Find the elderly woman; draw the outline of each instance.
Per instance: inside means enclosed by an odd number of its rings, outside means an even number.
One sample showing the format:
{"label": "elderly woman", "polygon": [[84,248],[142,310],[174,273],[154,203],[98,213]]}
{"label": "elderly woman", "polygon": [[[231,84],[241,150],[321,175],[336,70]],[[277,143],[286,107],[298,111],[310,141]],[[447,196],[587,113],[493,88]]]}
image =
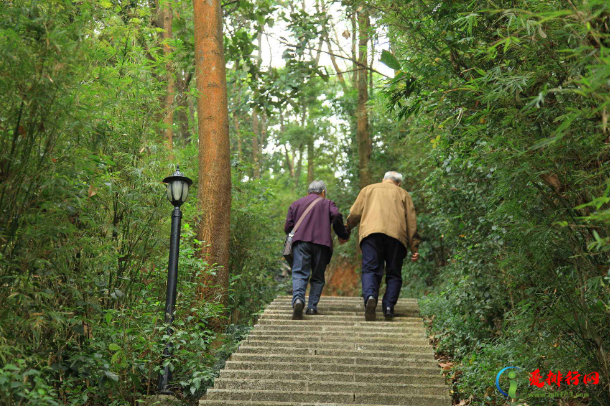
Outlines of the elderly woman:
{"label": "elderly woman", "polygon": [[294,234],[293,239],[293,262],[292,267],[293,289],[293,320],[302,320],[305,296],[308,280],[311,284],[306,315],[317,315],[317,306],[325,283],[324,274],[327,265],[330,261],[332,254],[331,224],[341,242],[347,241],[350,234],[343,223],[343,218],[333,201],[326,199],[327,193],[326,184],[322,181],[313,181],[308,188],[308,195],[292,203],[288,211],[284,229],[287,234],[291,232],[303,214],[311,207]]}

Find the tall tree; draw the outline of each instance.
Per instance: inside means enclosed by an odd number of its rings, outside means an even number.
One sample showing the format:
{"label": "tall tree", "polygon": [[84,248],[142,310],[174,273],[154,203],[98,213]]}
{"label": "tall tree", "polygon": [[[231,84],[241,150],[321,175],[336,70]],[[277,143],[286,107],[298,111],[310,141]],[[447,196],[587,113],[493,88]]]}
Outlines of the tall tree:
{"label": "tall tree", "polygon": [[352,64],[352,82],[354,87],[357,87],[358,73],[358,66],[356,62],[357,54],[357,34],[358,28],[356,16],[356,12],[352,12],[350,15],[350,20],[352,28],[351,42]]}
{"label": "tall tree", "polygon": [[314,181],[314,169],[315,161],[314,142],[315,134],[312,130],[312,127],[308,128],[306,120],[307,118],[307,106],[305,103],[302,108],[302,128],[307,131],[306,135],[307,139],[307,156],[308,160],[307,165],[307,185]]}
{"label": "tall tree", "polygon": [[180,137],[184,143],[188,143],[190,139],[189,106],[188,101],[189,95],[188,91],[192,77],[192,73],[182,72],[178,79],[177,84],[178,93],[176,97],[176,102],[177,107],[175,111],[176,117],[176,121],[180,126]]}
{"label": "tall tree", "polygon": [[370,168],[371,143],[368,118],[367,103],[368,99],[367,74],[367,51],[369,36],[370,21],[368,11],[364,9],[358,11],[359,45],[359,56],[358,60],[359,64],[357,71],[358,100],[357,107],[357,134],[359,158],[359,168],[360,186],[361,188],[371,183]]}
{"label": "tall tree", "polygon": [[[198,105],[199,149],[199,173],[198,196],[201,219],[198,230],[198,239],[205,242],[201,253],[210,263],[219,265],[215,275],[206,273],[201,287],[203,298],[223,304],[227,304],[227,294],[229,275],[230,214],[231,200],[231,182],[230,149],[226,77],[220,0],[194,0],[195,50],[196,77],[199,94]],[[218,331],[223,326],[217,319],[212,326]]]}
{"label": "tall tree", "polygon": [[302,170],[302,163],[304,144],[301,142],[299,145],[298,150],[299,156],[297,161],[297,165],[295,171],[295,188],[299,189],[298,188]]}
{"label": "tall tree", "polygon": [[171,60],[171,56],[172,50],[169,43],[172,38],[172,28],[173,14],[170,0],[166,0],[162,2],[162,9],[161,14],[163,33],[163,52],[166,59],[167,81],[167,88],[164,103],[164,130],[167,146],[171,152],[173,149],[173,107],[175,95],[175,84],[173,68]]}
{"label": "tall tree", "polygon": [[[257,106],[255,105],[252,110],[252,128],[253,134],[252,145],[253,177],[256,178],[260,178],[260,162],[262,145],[261,144],[261,124],[259,116],[259,112]],[[262,62],[262,36],[263,32],[259,31],[257,34],[257,44],[258,48],[257,59],[257,73],[260,69]],[[258,74],[254,74],[254,82],[255,89],[253,97],[256,104],[259,94],[257,82],[259,78]]]}

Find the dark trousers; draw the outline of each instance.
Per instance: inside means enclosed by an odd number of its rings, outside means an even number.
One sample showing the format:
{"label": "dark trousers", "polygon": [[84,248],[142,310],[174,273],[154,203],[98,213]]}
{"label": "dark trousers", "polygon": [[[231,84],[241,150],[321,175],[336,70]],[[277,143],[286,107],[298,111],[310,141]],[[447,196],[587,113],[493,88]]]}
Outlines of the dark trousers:
{"label": "dark trousers", "polygon": [[305,294],[308,282],[311,284],[309,298],[307,307],[316,309],[325,283],[324,275],[326,267],[330,260],[330,247],[309,242],[298,241],[293,244],[293,263],[292,268],[293,290],[293,305],[297,298],[305,302]]}
{"label": "dark trousers", "polygon": [[362,290],[365,303],[369,296],[373,296],[377,301],[380,286],[384,271],[384,264],[386,272],[386,290],[382,302],[383,309],[389,307],[394,308],[399,296],[402,284],[402,277],[401,272],[403,261],[407,253],[406,247],[398,240],[384,234],[376,233],[370,235],[363,239],[361,243],[362,255]]}

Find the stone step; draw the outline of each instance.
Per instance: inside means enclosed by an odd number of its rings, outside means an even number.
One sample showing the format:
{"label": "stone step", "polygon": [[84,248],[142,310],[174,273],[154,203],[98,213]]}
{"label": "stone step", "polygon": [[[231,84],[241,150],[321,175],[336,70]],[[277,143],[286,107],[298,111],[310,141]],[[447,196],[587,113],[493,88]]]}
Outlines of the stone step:
{"label": "stone step", "polygon": [[434,360],[433,353],[428,351],[424,352],[402,352],[388,351],[366,350],[353,350],[340,349],[300,348],[280,346],[257,346],[241,345],[238,350],[239,353],[248,354],[285,354],[300,355],[323,356],[343,356],[354,357],[363,356],[369,358],[388,358],[392,357],[399,358],[409,358],[425,360]]}
{"label": "stone step", "polygon": [[378,350],[399,352],[406,351],[434,354],[433,350],[428,343],[421,345],[416,345],[401,343],[395,344],[365,343],[326,342],[306,342],[294,341],[288,342],[280,340],[279,341],[263,340],[257,340],[253,338],[242,342],[241,345],[247,346],[278,347],[284,347],[288,346],[296,348],[321,349],[342,349],[365,350],[377,351]]}
{"label": "stone step", "polygon": [[375,337],[382,337],[427,338],[425,330],[387,330],[383,331],[379,329],[369,329],[360,327],[356,328],[350,327],[344,327],[340,329],[318,330],[309,329],[309,326],[302,326],[295,329],[290,328],[268,329],[258,327],[250,330],[250,335],[289,335],[298,339],[303,338],[323,338],[329,336],[342,336]]}
{"label": "stone step", "polygon": [[397,324],[392,325],[374,324],[374,325],[362,323],[338,325],[327,324],[323,325],[309,324],[305,324],[295,321],[294,323],[278,324],[271,323],[257,324],[254,328],[255,330],[278,331],[309,331],[310,333],[337,332],[343,331],[347,332],[376,333],[410,333],[425,334],[426,330],[424,327],[414,327]]}
{"label": "stone step", "polygon": [[[319,304],[317,307],[318,311],[323,314],[328,311],[360,312],[364,312],[364,306],[355,304],[333,304],[327,303],[325,304]],[[408,307],[402,306],[395,308],[395,315],[397,314],[401,316],[409,316],[414,317],[419,315],[419,310],[417,306]],[[269,305],[268,309],[275,310],[292,309],[291,303],[285,303],[277,302]],[[377,312],[382,314],[381,305],[376,310]]]}
{"label": "stone step", "polygon": [[[327,363],[322,359],[307,363],[280,362],[267,360],[263,362],[245,361],[236,361],[230,360],[225,362],[225,369],[229,370],[280,371],[304,371],[349,372],[353,373],[362,372],[364,367],[363,365],[351,364]],[[440,376],[441,371],[438,365],[434,367],[431,363],[425,366],[418,364],[414,366],[369,365],[366,368],[367,373],[384,374],[423,375]]]}
{"label": "stone step", "polygon": [[[363,301],[327,301],[321,300],[316,307],[320,308],[322,306],[334,306],[353,307],[364,308],[365,305]],[[418,309],[418,303],[412,302],[401,302],[394,306],[394,310],[401,309]],[[292,300],[275,300],[269,304],[268,307],[273,306],[285,306],[292,307]],[[375,308],[382,309],[382,304],[380,302]]]}
{"label": "stone step", "polygon": [[279,296],[260,314],[257,323],[225,364],[212,389],[208,390],[206,397],[200,401],[200,405],[253,406],[380,406],[401,405],[424,406],[451,406],[449,390],[428,339],[423,321],[420,317],[417,299],[401,299],[395,309],[394,321],[386,322],[379,305],[377,309],[377,321],[365,322],[363,299],[358,297],[322,297],[318,308],[319,314],[314,316],[304,315],[304,320],[292,320],[292,296]]}
{"label": "stone step", "polygon": [[220,378],[227,379],[264,379],[287,380],[321,381],[328,382],[353,382],[384,383],[421,384],[430,384],[443,385],[446,379],[441,375],[420,375],[414,374],[410,375],[400,374],[384,374],[363,372],[308,372],[282,371],[222,370],[220,373]]}
{"label": "stone step", "polygon": [[[245,400],[209,400],[203,399],[198,402],[201,405],[225,406],[223,405],[232,406],[349,406],[391,406],[389,405],[370,404],[354,403],[334,403],[330,404],[326,403],[316,403],[286,402],[279,402],[267,401],[261,402]],[[407,404],[411,406],[415,404]]]}
{"label": "stone step", "polygon": [[[361,317],[364,313],[364,308],[343,310],[325,310],[323,313],[318,307],[318,314],[309,316],[305,314],[305,310],[303,310],[303,317],[308,317],[312,319],[322,316],[354,316]],[[260,314],[290,314],[292,317],[292,306],[288,304],[285,306],[277,306],[274,308],[269,308]],[[397,313],[395,308],[394,311],[394,318],[408,318],[414,320],[421,320],[420,315],[410,316],[405,314]],[[383,313],[380,306],[374,312],[383,319]]]}
{"label": "stone step", "polygon": [[356,382],[331,382],[296,380],[278,380],[272,379],[268,380],[246,379],[242,380],[238,379],[230,379],[216,378],[214,388],[217,389],[234,389],[239,390],[307,392],[344,393],[384,393],[401,394],[424,395],[434,395],[445,388],[444,384],[439,385],[435,384],[378,383]]}
{"label": "stone step", "polygon": [[[365,304],[362,299],[354,300],[326,300],[322,298],[318,303],[318,306],[323,305],[355,306],[359,306],[364,308]],[[417,308],[419,303],[411,301],[399,301],[394,307],[395,309],[400,308]],[[286,304],[290,306],[292,305],[292,299],[276,299],[270,303],[270,305],[277,304]],[[383,306],[380,300],[376,306],[380,308]]]}
{"label": "stone step", "polygon": [[253,328],[275,330],[285,329],[288,330],[301,330],[305,329],[310,331],[327,330],[325,331],[342,330],[356,330],[362,332],[407,331],[412,331],[420,333],[426,333],[426,328],[422,326],[410,326],[405,324],[393,323],[369,323],[365,322],[349,323],[342,324],[338,323],[319,324],[311,323],[301,323],[305,320],[293,320],[280,323],[273,323],[267,322],[263,323],[259,323]]}
{"label": "stone step", "polygon": [[263,315],[258,318],[257,324],[292,325],[331,326],[353,326],[357,325],[363,327],[380,327],[403,328],[412,328],[425,329],[426,325],[421,320],[417,321],[410,321],[414,319],[396,318],[392,321],[387,321],[381,316],[373,322],[366,321],[363,315],[346,317],[342,316],[304,316],[302,320],[292,320],[292,313],[282,315]]}
{"label": "stone step", "polygon": [[298,340],[303,339],[307,339],[308,337],[324,339],[328,337],[341,338],[381,338],[416,339],[427,340],[427,336],[422,332],[379,332],[381,331],[364,332],[360,329],[353,330],[317,331],[314,334],[306,328],[295,330],[262,330],[257,328],[250,331],[249,336],[258,336],[262,335],[269,336],[284,336]]}
{"label": "stone step", "polygon": [[207,392],[207,399],[216,400],[269,401],[291,402],[333,404],[371,404],[433,406],[450,406],[451,401],[449,396],[430,395],[416,395],[382,394],[376,393],[372,394],[325,392],[266,391],[248,390],[242,390],[212,389]]}
{"label": "stone step", "polygon": [[[360,312],[334,312],[330,314],[325,314],[319,313],[316,315],[308,315],[303,313],[304,320],[319,321],[331,321],[362,322],[364,311]],[[266,311],[260,314],[259,319],[291,320],[292,314],[292,308],[285,308],[287,309],[280,310]],[[420,317],[415,317],[397,316],[395,313],[395,317],[392,323],[407,323],[411,324],[424,325]],[[380,316],[383,321],[383,313],[380,311],[375,313]]]}
{"label": "stone step", "polygon": [[363,366],[404,366],[408,367],[423,366],[428,366],[433,367],[439,365],[434,359],[420,360],[413,358],[393,358],[367,357],[363,355],[354,357],[344,356],[304,355],[276,354],[264,354],[242,353],[238,352],[232,354],[229,360],[234,361],[265,362],[277,362],[305,364],[320,362],[331,364],[338,364],[347,365],[351,364]]}
{"label": "stone step", "polygon": [[334,403],[330,404],[326,403],[311,403],[289,402],[277,402],[269,401],[261,402],[245,400],[246,401],[236,400],[206,400],[204,399],[199,401],[199,405],[225,406],[223,405],[232,406],[349,406],[391,406],[389,405],[370,404],[354,403]]}
{"label": "stone step", "polygon": [[381,346],[385,344],[402,344],[424,345],[429,344],[428,339],[423,336],[419,337],[395,335],[391,336],[387,335],[364,335],[360,334],[346,335],[336,335],[328,334],[324,336],[319,335],[309,336],[296,336],[293,334],[282,335],[278,334],[267,334],[259,332],[251,332],[246,338],[246,340],[252,339],[259,340],[285,341],[316,342],[332,342],[355,343],[377,343]]}
{"label": "stone step", "polygon": [[[360,296],[356,297],[336,296],[326,296],[322,295],[319,301],[346,302],[350,302],[364,303],[364,299]],[[397,305],[405,303],[412,303],[417,304],[420,299],[408,298],[399,298]],[[275,297],[274,301],[286,301],[291,302],[293,298],[292,296],[284,295]],[[379,304],[381,304],[381,300],[378,300]]]}

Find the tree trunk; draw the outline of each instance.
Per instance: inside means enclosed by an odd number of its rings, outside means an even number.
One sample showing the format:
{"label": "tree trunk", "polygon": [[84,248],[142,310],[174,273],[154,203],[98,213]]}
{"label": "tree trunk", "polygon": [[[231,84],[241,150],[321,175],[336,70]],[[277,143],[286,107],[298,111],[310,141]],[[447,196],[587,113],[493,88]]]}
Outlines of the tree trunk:
{"label": "tree trunk", "polygon": [[[187,95],[187,99],[189,118],[189,127],[194,134],[192,135],[198,135],[198,133],[195,133],[198,129],[197,121],[195,117],[196,107],[194,103],[194,98],[189,95]],[[191,139],[189,136],[187,144],[188,143],[190,143]]]}
{"label": "tree trunk", "polygon": [[260,178],[259,153],[259,137],[260,127],[258,115],[256,107],[253,108],[252,117],[253,136],[252,141],[252,151],[253,173],[253,178]]}
{"label": "tree trunk", "polygon": [[[294,155],[291,157],[288,150],[288,147],[284,143],[284,148],[287,168],[289,174],[291,178],[295,179],[294,159]],[[280,105],[279,110],[280,132],[283,136],[285,128],[284,124],[283,109]]]}
{"label": "tree trunk", "polygon": [[286,163],[288,171],[289,175],[290,173],[291,178],[295,177],[294,165],[293,156],[291,159],[288,149],[286,145],[284,143],[283,147],[284,147]]}
{"label": "tree trunk", "polygon": [[[173,151],[173,106],[175,94],[175,82],[172,64],[169,59],[172,51],[168,43],[172,37],[172,20],[173,14],[169,2],[163,6],[162,14],[163,42],[163,52],[166,59],[168,59],[166,63],[167,77],[167,89],[164,104],[164,130],[166,142],[169,150]],[[172,160],[173,158],[173,152],[169,154]]]}
{"label": "tree trunk", "polygon": [[[233,109],[233,122],[235,130],[235,136],[237,140],[237,161],[241,163],[242,155],[242,143],[240,125],[239,119],[240,115],[239,107],[241,103],[241,88],[240,81],[236,80],[233,91],[234,96]],[[234,69],[236,77],[238,76],[238,71],[240,67],[239,63],[235,63]]]}
{"label": "tree trunk", "polygon": [[239,123],[238,112],[234,110],[233,117],[234,125],[235,129],[235,133],[237,140],[237,154],[238,154],[237,158],[238,162],[240,162],[242,157],[242,147],[241,132],[239,127]]}
{"label": "tree trunk", "polygon": [[366,66],[368,62],[367,58],[368,32],[370,23],[368,12],[364,10],[358,13],[359,35],[359,63],[362,64],[358,69],[358,92],[357,115],[357,134],[359,154],[359,163],[360,189],[371,183],[371,178],[369,170],[371,150],[371,143],[369,131],[368,114],[366,104],[368,100],[367,75],[367,71]]}
{"label": "tree trunk", "polygon": [[338,80],[342,87],[345,94],[347,93],[347,88],[343,74],[339,67],[331,45],[331,42],[328,33],[326,33],[325,36],[325,41],[326,41],[332,64],[337,76]]}
{"label": "tree trunk", "polygon": [[[202,300],[219,303],[226,306],[229,277],[230,210],[231,202],[231,182],[230,149],[226,77],[220,0],[194,0],[195,50],[195,58],[198,90],[199,162],[199,173],[198,196],[200,216],[197,239],[204,242],[200,255],[211,264],[217,264],[216,276],[207,272],[203,277],[201,288]],[[221,319],[211,320],[211,327],[216,331],[222,331],[223,325]]]}
{"label": "tree trunk", "polygon": [[298,188],[302,169],[303,148],[304,147],[302,143],[301,143],[298,148],[299,156],[297,163],[297,167],[295,173],[295,187]]}
{"label": "tree trunk", "polygon": [[356,14],[357,13],[353,12],[350,17],[352,28],[352,34],[351,38],[352,42],[352,61],[353,59],[352,68],[352,82],[354,87],[357,87],[358,75],[358,66],[356,62],[357,54],[356,43],[357,45],[357,35],[356,37],[357,27]]}
{"label": "tree trunk", "polygon": [[308,167],[307,179],[308,185],[315,180],[314,179],[314,141],[312,136],[308,140],[307,145]]}
{"label": "tree trunk", "polygon": [[189,114],[188,95],[188,91],[192,75],[188,74],[183,74],[179,82],[178,88],[177,104],[178,108],[176,112],[176,120],[180,126],[180,137],[183,143],[188,143],[190,136],[190,126],[188,114]]}
{"label": "tree trunk", "polygon": [[[368,96],[369,98],[373,98],[373,84],[374,86],[373,77],[373,70],[369,70],[369,92]],[[368,65],[372,67],[374,63],[375,53],[374,40],[374,36],[371,36],[370,41],[371,54],[370,65]],[[370,28],[370,23],[369,26]]]}
{"label": "tree trunk", "polygon": [[[307,178],[308,186],[314,179],[314,134],[307,134]],[[307,131],[307,107],[303,100],[303,105],[301,111],[302,112],[301,119],[301,126],[303,131]]]}
{"label": "tree trunk", "polygon": [[[253,173],[253,178],[260,178],[260,149],[261,127],[257,108],[254,106],[252,114],[252,124],[254,136],[252,142]],[[257,36],[258,52],[257,66],[260,68],[262,61],[262,32],[258,32]],[[255,90],[253,97],[256,103],[259,94],[258,90]],[[258,75],[254,75],[254,80],[258,81]]]}
{"label": "tree trunk", "polygon": [[259,152],[259,173],[263,167],[264,163],[264,158],[263,149],[265,149],[268,130],[267,127],[268,124],[267,119],[267,114],[265,110],[263,110],[261,117],[260,123],[260,127]]}

